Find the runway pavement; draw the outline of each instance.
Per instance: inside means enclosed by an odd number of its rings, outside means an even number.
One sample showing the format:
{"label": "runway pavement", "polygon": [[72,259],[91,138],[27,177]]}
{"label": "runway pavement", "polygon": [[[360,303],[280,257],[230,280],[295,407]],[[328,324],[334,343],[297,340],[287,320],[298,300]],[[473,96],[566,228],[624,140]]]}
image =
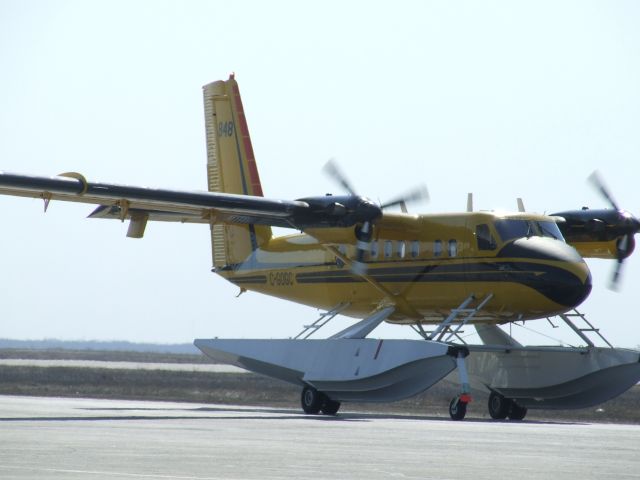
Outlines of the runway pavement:
{"label": "runway pavement", "polygon": [[342,479],[459,479],[465,477],[476,479],[516,478],[521,479],[618,479],[640,478],[640,426],[528,422],[451,421],[447,418],[349,413],[348,409],[336,417],[306,416],[297,411],[231,406],[157,402],[0,396],[0,478],[5,479],[260,479],[275,478]]}

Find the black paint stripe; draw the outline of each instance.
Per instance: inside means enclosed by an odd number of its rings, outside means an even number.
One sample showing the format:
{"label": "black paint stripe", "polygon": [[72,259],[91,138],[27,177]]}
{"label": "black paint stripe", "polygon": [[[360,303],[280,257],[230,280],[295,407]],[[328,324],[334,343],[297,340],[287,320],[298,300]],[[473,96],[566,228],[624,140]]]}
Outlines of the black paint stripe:
{"label": "black paint stripe", "polygon": [[[429,283],[492,282],[517,283],[532,288],[558,304],[568,306],[576,306],[588,295],[591,289],[591,283],[589,278],[584,282],[568,270],[558,267],[548,265],[525,262],[493,262],[488,263],[464,265],[432,266],[422,267],[422,271],[415,271],[411,273],[402,272],[397,269],[372,269],[368,276],[381,283]],[[296,275],[296,281],[301,284],[332,283],[359,283],[365,281],[361,277],[355,276],[348,271],[328,271],[326,272],[312,272]]]}
{"label": "black paint stripe", "polygon": [[[502,262],[490,262],[459,264],[434,264],[407,268],[395,267],[369,268],[368,273],[369,277],[384,278],[388,276],[418,276],[438,274],[450,274],[461,273],[465,274],[489,272],[529,272],[548,273],[551,271],[559,270],[566,271],[565,269],[548,265],[526,262],[500,261]],[[306,272],[297,274],[297,278],[304,280],[316,277],[326,277],[330,278],[339,277],[353,277],[353,274],[348,270],[331,270],[327,271]]]}
{"label": "black paint stripe", "polygon": [[244,284],[253,283],[266,284],[267,280],[266,276],[262,275],[258,276],[236,277],[227,278],[230,282],[237,284]]}

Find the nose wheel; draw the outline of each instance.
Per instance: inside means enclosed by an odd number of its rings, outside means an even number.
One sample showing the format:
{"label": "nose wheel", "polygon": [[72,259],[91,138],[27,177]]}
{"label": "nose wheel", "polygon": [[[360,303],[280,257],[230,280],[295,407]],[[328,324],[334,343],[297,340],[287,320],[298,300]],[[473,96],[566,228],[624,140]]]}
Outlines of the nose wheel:
{"label": "nose wheel", "polygon": [[466,416],[467,408],[470,398],[467,398],[463,395],[459,395],[452,399],[449,405],[449,413],[452,420],[462,420]]}

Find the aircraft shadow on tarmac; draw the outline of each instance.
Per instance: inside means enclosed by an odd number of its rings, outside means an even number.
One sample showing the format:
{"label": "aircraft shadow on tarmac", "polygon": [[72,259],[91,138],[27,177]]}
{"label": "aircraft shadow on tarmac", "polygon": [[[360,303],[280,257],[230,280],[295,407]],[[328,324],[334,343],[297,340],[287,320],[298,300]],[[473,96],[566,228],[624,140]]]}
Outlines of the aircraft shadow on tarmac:
{"label": "aircraft shadow on tarmac", "polygon": [[[377,420],[403,420],[453,422],[447,417],[442,417],[393,413],[363,412],[344,412],[335,416],[319,415],[306,415],[295,409],[247,408],[218,406],[214,407],[176,408],[131,407],[107,408],[96,407],[92,408],[76,408],[83,412],[100,412],[106,413],[102,415],[82,416],[62,416],[0,417],[0,422],[59,422],[122,421],[195,420],[298,420],[344,422],[367,422]],[[585,425],[589,422],[534,420],[518,421],[518,422],[468,417],[463,423],[510,423],[544,425]],[[139,415],[135,414],[125,415],[107,414],[107,412],[176,412],[176,415]],[[206,412],[224,414],[220,416],[196,415],[200,413],[206,414]],[[227,415],[234,412],[239,415]],[[177,412],[186,412],[181,415]]]}

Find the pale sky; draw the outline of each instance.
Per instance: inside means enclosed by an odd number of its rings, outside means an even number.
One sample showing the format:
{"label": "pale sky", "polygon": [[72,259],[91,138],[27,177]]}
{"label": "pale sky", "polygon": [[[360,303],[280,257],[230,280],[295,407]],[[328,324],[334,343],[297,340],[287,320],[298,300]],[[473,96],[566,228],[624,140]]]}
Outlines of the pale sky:
{"label": "pale sky", "polygon": [[[635,1],[427,2],[136,1],[0,1],[0,170],[46,175],[78,170],[90,180],[181,189],[206,189],[204,131],[201,86],[237,72],[265,196],[289,199],[340,191],[320,170],[334,156],[361,194],[384,201],[422,182],[428,186],[432,201],[409,207],[415,212],[464,211],[467,192],[474,192],[477,209],[514,209],[520,196],[529,211],[551,212],[588,206],[606,207],[584,179],[598,168],[621,206],[640,215],[640,3]],[[177,343],[205,337],[290,337],[317,317],[317,310],[250,292],[236,299],[238,289],[212,273],[208,226],[150,223],[143,240],[125,239],[126,223],[85,219],[93,207],[53,202],[45,216],[41,201],[0,196],[3,230],[0,252],[0,337],[118,340]],[[606,289],[614,262],[588,261],[594,277],[594,291],[580,309],[618,346],[640,346],[640,321],[635,302],[640,283],[638,251],[627,263],[620,293]],[[526,326],[571,341],[575,339],[541,321]],[[373,335],[414,336],[409,328],[385,327]],[[334,331],[350,323],[345,318],[332,327]]]}

